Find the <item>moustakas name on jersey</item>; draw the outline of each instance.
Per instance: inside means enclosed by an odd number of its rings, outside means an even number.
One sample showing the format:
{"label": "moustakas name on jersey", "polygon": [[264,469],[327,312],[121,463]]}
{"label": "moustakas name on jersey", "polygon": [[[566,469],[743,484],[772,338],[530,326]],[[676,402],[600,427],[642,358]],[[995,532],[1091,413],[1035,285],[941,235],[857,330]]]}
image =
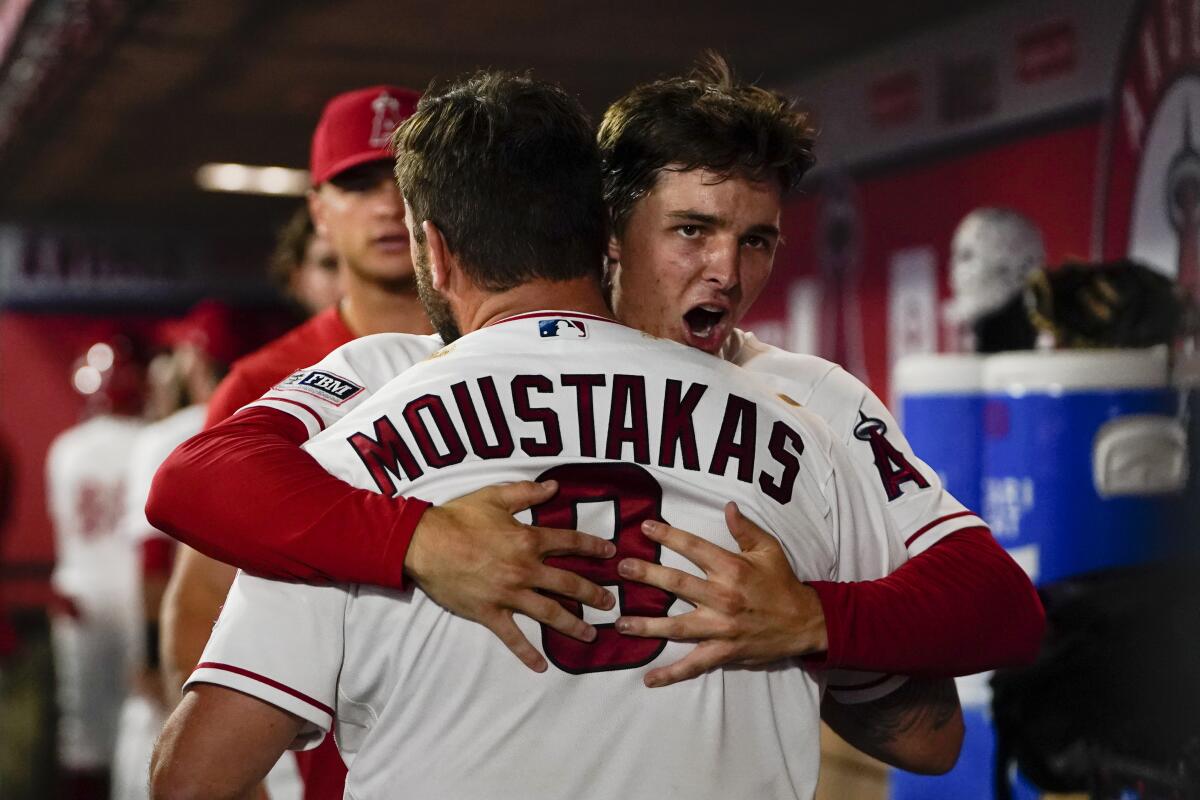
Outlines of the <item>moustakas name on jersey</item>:
{"label": "moustakas name on jersey", "polygon": [[[536,525],[579,528],[614,539],[619,554],[610,560],[560,559],[559,564],[617,589],[618,607],[608,614],[584,612],[599,627],[596,641],[582,644],[517,616],[519,626],[555,666],[546,674],[531,673],[485,628],[449,614],[424,595],[357,586],[304,586],[239,575],[192,682],[212,682],[255,696],[303,718],[307,724],[295,746],[312,746],[332,727],[350,769],[347,796],[387,797],[400,781],[412,796],[518,798],[811,797],[817,778],[819,714],[825,679],[788,660],[764,669],[723,669],[665,689],[647,689],[641,682],[648,669],[680,659],[692,645],[621,636],[610,623],[617,614],[675,615],[691,607],[663,590],[624,581],[615,571],[620,558],[632,555],[698,574],[698,568],[643,536],[640,522],[657,518],[736,550],[721,513],[727,499],[778,536],[800,579],[866,580],[889,574],[906,556],[841,444],[819,419],[728,363],[603,319],[560,311],[514,317],[464,337],[390,382],[305,446],[330,473],[357,486],[445,501],[486,485],[522,479],[557,479],[559,494],[524,517]],[[894,677],[848,701],[880,697],[904,682]],[[547,319],[572,319],[585,327],[559,326],[554,336],[543,335]]]}

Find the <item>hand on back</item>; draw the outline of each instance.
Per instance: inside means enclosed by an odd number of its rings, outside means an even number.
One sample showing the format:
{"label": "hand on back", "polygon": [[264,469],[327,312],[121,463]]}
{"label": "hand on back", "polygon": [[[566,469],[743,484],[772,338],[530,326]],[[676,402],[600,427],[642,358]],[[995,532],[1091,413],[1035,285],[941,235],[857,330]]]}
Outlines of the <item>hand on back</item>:
{"label": "hand on back", "polygon": [[426,511],[416,529],[405,559],[405,572],[434,600],[455,615],[480,623],[492,631],[529,668],[539,672],[548,668],[544,657],[526,638],[511,617],[517,611],[562,633],[585,642],[595,638],[595,629],[543,592],[551,592],[599,609],[611,609],[615,601],[610,592],[572,572],[544,564],[544,558],[563,555],[608,558],[615,554],[613,543],[584,533],[525,525],[514,519],[513,514],[549,500],[558,489],[554,481],[538,483],[526,481],[487,487]]}

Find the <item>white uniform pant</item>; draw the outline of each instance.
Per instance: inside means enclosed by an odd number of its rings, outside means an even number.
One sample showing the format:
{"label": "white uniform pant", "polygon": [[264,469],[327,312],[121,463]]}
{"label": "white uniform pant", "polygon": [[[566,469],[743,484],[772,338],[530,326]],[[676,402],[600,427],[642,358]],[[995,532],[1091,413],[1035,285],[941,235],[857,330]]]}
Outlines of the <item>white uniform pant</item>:
{"label": "white uniform pant", "polygon": [[73,770],[110,769],[114,750],[119,712],[129,688],[131,663],[136,649],[126,599],[118,595],[73,596],[82,616],[78,619],[55,614],[51,622],[59,715],[58,753],[61,766]]}
{"label": "white uniform pant", "polygon": [[154,745],[165,721],[165,712],[157,702],[135,692],[128,696],[120,712],[113,763],[111,800],[148,800],[149,768]]}

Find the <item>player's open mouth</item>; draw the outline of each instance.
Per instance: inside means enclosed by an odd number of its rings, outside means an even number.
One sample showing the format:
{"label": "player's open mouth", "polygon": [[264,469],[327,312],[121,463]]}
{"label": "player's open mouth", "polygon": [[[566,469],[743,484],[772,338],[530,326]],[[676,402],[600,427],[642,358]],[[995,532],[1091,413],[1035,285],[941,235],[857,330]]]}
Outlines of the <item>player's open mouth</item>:
{"label": "player's open mouth", "polygon": [[726,332],[724,323],[729,315],[729,309],[713,304],[701,304],[688,311],[683,317],[689,345],[711,351],[720,346]]}
{"label": "player's open mouth", "polygon": [[405,234],[392,234],[378,237],[375,240],[376,245],[381,248],[387,250],[407,250],[408,246],[408,236]]}

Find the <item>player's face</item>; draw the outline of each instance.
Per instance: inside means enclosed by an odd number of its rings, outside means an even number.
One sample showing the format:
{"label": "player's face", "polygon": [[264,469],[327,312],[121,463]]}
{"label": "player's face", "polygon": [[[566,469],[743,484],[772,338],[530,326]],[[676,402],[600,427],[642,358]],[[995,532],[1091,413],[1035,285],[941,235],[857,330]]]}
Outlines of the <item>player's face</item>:
{"label": "player's face", "polygon": [[343,292],[338,257],[332,246],[325,237],[314,235],[309,237],[303,261],[297,266],[289,281],[291,293],[299,303],[312,313],[316,313],[339,302]]}
{"label": "player's face", "polygon": [[326,238],[354,276],[363,280],[399,289],[412,288],[413,269],[404,217],[403,200],[396,186],[389,161],[378,161],[353,168],[333,177],[310,194],[310,208],[318,232]]}
{"label": "player's face", "polygon": [[683,171],[663,169],[651,190],[635,204],[621,235],[612,243],[612,305],[619,320],[650,333],[716,354],[762,290],[770,274],[779,237],[781,190],[774,182],[759,182],[740,177],[724,178],[705,169]]}

